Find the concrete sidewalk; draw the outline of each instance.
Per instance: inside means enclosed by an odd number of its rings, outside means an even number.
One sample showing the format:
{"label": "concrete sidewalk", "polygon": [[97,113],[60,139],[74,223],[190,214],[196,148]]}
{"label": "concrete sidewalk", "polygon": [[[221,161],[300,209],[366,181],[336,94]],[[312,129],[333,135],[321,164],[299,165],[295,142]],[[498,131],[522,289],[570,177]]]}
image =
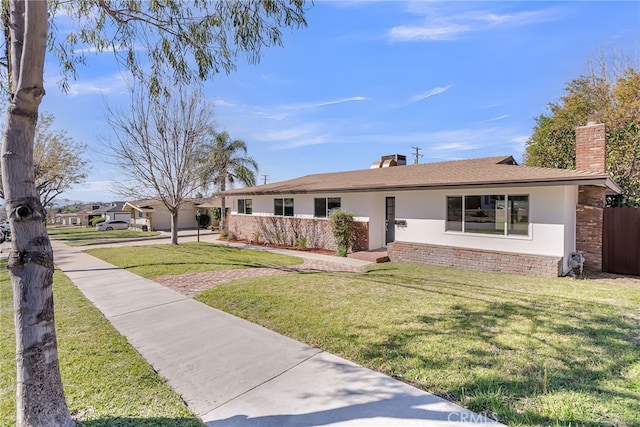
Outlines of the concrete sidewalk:
{"label": "concrete sidewalk", "polygon": [[53,241],[55,263],[154,368],[183,398],[194,412],[208,425],[213,427],[250,426],[444,426],[455,425],[476,426],[497,424],[442,399],[383,375],[187,298],[154,282],[132,274],[59,242]]}

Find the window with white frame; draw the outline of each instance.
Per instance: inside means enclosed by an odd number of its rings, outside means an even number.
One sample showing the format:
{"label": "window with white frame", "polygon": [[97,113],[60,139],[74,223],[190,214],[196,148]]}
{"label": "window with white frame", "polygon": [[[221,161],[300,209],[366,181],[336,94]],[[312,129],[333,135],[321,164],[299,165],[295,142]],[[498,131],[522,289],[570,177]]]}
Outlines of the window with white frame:
{"label": "window with white frame", "polygon": [[294,216],[294,198],[275,198],[274,201],[274,215],[279,216]]}
{"label": "window with white frame", "polygon": [[314,198],[314,217],[324,218],[329,216],[332,211],[341,208],[341,197],[332,197],[330,198]]}
{"label": "window with white frame", "polygon": [[238,207],[238,213],[240,214],[244,214],[251,215],[252,213],[252,199],[238,199],[237,203]]}
{"label": "window with white frame", "polygon": [[485,195],[448,196],[445,226],[445,231],[456,231],[468,233],[499,235],[516,235],[529,236],[529,195],[514,195],[492,194]]}

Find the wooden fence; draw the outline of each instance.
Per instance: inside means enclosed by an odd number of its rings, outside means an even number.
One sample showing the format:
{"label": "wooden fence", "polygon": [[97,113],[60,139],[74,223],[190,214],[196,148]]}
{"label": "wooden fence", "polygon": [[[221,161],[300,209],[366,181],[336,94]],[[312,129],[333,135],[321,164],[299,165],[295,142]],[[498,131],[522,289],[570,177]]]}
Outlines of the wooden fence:
{"label": "wooden fence", "polygon": [[610,273],[640,275],[640,208],[632,208],[614,207],[612,208],[605,208],[604,213],[603,242],[603,270]]}

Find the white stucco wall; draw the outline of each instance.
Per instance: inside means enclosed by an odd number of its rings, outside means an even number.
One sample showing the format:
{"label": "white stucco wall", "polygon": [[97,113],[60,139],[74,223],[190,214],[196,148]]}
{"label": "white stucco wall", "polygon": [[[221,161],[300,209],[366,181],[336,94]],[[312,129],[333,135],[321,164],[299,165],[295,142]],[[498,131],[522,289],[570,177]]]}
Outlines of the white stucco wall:
{"label": "white stucco wall", "polygon": [[[573,236],[566,228],[575,230],[575,201],[572,195],[571,187],[559,186],[549,186],[547,187],[530,187],[464,190],[447,190],[408,192],[397,192],[396,197],[396,219],[406,219],[407,227],[396,227],[396,241],[402,241],[462,247],[476,249],[491,250],[540,255],[559,256],[568,256],[567,250],[573,245],[566,240]],[[445,231],[446,196],[483,195],[490,194],[529,195],[529,236],[503,236]]]}
{"label": "white stucco wall", "polygon": [[565,255],[564,260],[564,271],[569,271],[570,267],[568,265],[569,256],[571,253],[576,251],[576,207],[578,199],[578,186],[565,186],[565,196],[564,200],[565,204],[564,209],[565,217],[564,222],[566,225],[564,229],[565,235],[565,247],[564,251]]}
{"label": "white stucco wall", "polygon": [[[342,209],[354,213],[358,220],[369,221],[369,248],[373,249],[385,246],[385,197],[396,197],[396,220],[406,220],[407,226],[403,227],[395,226],[395,240],[400,241],[529,254],[567,257],[575,248],[575,209],[577,190],[575,186],[545,186],[543,187],[522,187],[491,189],[414,190],[397,192],[285,195],[277,197],[294,198],[294,213],[296,217],[312,218],[314,213],[314,197],[341,197]],[[446,196],[485,195],[492,194],[529,195],[529,236],[499,236],[445,231],[446,203]],[[277,196],[251,196],[254,215],[273,215],[273,199]],[[237,214],[237,198],[233,202],[232,214]]]}

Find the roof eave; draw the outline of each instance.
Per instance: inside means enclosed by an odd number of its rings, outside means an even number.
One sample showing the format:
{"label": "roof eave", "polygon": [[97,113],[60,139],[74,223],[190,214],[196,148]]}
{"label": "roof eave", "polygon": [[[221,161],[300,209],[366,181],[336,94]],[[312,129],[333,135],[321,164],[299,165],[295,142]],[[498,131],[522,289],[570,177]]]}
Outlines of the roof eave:
{"label": "roof eave", "polygon": [[232,190],[234,193],[225,193],[226,196],[249,196],[303,194],[336,193],[374,192],[389,191],[434,190],[456,188],[516,187],[531,186],[574,185],[597,185],[606,187],[609,194],[619,194],[621,191],[620,187],[608,176],[595,176],[580,178],[574,177],[547,179],[529,179],[504,181],[466,182],[443,184],[405,185],[355,186],[335,188],[321,188],[313,190],[299,189],[250,191]]}

